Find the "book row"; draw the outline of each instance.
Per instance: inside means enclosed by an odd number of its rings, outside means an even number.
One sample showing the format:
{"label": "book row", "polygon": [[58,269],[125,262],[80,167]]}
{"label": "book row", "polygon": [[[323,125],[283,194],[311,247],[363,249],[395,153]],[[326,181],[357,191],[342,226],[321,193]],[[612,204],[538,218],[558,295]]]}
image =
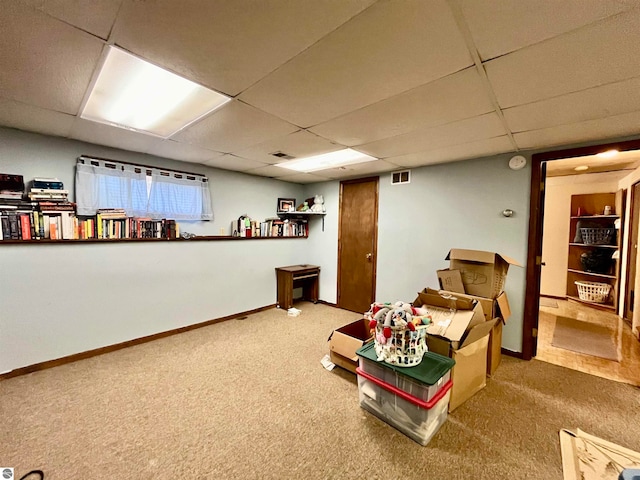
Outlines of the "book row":
{"label": "book row", "polygon": [[128,217],[124,218],[104,218],[99,214],[88,217],[78,217],[73,212],[67,211],[45,213],[36,211],[24,212],[10,212],[0,212],[0,240],[37,240],[46,239],[53,240],[96,239],[126,239],[155,238],[174,239],[179,237],[179,226],[175,220]]}
{"label": "book row", "polygon": [[282,219],[278,217],[268,218],[261,222],[252,219],[245,215],[237,219],[231,222],[231,235],[235,237],[241,237],[245,238],[256,237],[307,237],[309,232],[307,219]]}

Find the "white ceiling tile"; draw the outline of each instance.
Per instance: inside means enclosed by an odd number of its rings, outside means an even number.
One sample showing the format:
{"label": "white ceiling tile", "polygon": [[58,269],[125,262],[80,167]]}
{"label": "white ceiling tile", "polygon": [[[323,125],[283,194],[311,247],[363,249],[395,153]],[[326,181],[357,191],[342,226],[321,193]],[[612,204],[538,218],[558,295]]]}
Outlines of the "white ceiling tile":
{"label": "white ceiling tile", "polygon": [[266,0],[260,1],[196,0],[183,2],[168,0],[147,1],[125,0],[114,29],[113,38],[117,44],[148,60],[202,84],[231,95],[236,95],[370,5],[374,0],[326,1],[301,1]]}
{"label": "white ceiling tile", "polygon": [[279,180],[294,183],[307,184],[323,182],[331,180],[330,178],[322,176],[321,174],[298,173],[296,174],[279,177],[276,178]]}
{"label": "white ceiling tile", "polygon": [[514,148],[509,137],[503,136],[471,142],[450,147],[437,149],[400,156],[385,159],[403,167],[418,167],[424,165],[449,162],[481,157],[514,151]]}
{"label": "white ceiling tile", "polygon": [[43,13],[18,2],[4,2],[0,11],[0,43],[2,50],[0,57],[0,96],[36,106],[76,115],[103,48],[103,42],[92,36]]}
{"label": "white ceiling tile", "polygon": [[315,173],[334,179],[342,179],[360,176],[372,175],[386,172],[390,172],[398,169],[398,165],[384,160],[376,160],[378,161],[366,162],[357,164],[349,165],[342,167],[324,170]]}
{"label": "white ceiling tile", "polygon": [[542,148],[596,140],[601,140],[628,135],[638,134],[640,122],[640,110],[615,116],[567,125],[556,126],[549,128],[513,134],[519,148],[526,149]]}
{"label": "white ceiling tile", "polygon": [[194,145],[183,143],[179,143],[169,139],[165,140],[158,139],[154,141],[147,151],[147,153],[167,158],[183,161],[200,163],[222,156],[222,153],[199,147]]}
{"label": "white ceiling tile", "polygon": [[581,91],[529,104],[518,106],[503,110],[504,115],[511,132],[517,132],[540,129],[558,125],[576,123],[583,121],[607,117],[629,112],[640,111],[640,77]]}
{"label": "white ceiling tile", "polygon": [[450,9],[444,0],[380,1],[326,37],[241,94],[240,99],[303,127],[308,127],[411,89],[468,67],[473,63],[463,38],[458,30]]}
{"label": "white ceiling tile", "polygon": [[54,17],[100,37],[106,40],[112,27],[121,4],[123,0],[92,0],[88,2],[85,0],[23,0],[23,2],[48,14]]}
{"label": "white ceiling tile", "polygon": [[216,111],[211,115],[180,132],[171,139],[194,144],[213,150],[227,153],[240,150],[265,141],[283,136],[299,129],[286,122],[239,101],[233,100]]}
{"label": "white ceiling tile", "polygon": [[330,152],[342,149],[345,146],[335,144],[312,133],[302,130],[282,137],[273,139],[233,153],[246,158],[272,164],[280,163],[288,160],[271,155],[271,153],[278,152],[282,152],[297,158],[301,158]]}
{"label": "white ceiling tile", "polygon": [[86,120],[79,118],[75,118],[69,137],[78,140],[90,143],[139,152],[146,152],[157,139],[151,136],[107,125]]}
{"label": "white ceiling tile", "polygon": [[273,165],[265,165],[260,167],[248,170],[245,173],[249,174],[275,178],[292,171]]}
{"label": "white ceiling tile", "polygon": [[64,137],[68,136],[72,127],[75,117],[73,116],[28,105],[10,100],[0,99],[0,125],[13,128],[44,134]]}
{"label": "white ceiling tile", "polygon": [[240,171],[245,171],[266,165],[263,163],[239,157],[231,154],[226,154],[203,162],[206,165],[227,170]]}
{"label": "white ceiling tile", "polygon": [[500,57],[485,64],[486,71],[501,108],[511,107],[638,76],[640,69],[640,57],[637,53],[637,47],[640,42],[640,11],[636,9],[607,19],[598,23]]}
{"label": "white ceiling tile", "polygon": [[405,133],[425,127],[433,126],[479,115],[493,111],[494,107],[475,67],[471,68],[437,80],[409,91],[355,111],[311,128],[313,132],[346,145],[354,146]]}
{"label": "white ceiling tile", "polygon": [[462,0],[462,10],[481,58],[485,60],[499,56],[573,30],[628,9],[632,6],[608,0],[563,0],[560,7],[557,0],[537,0],[533,1],[513,0]]}
{"label": "white ceiling tile", "polygon": [[484,115],[427,129],[424,129],[358,146],[357,150],[379,158],[386,158],[453,145],[464,143],[475,140],[495,137],[506,134],[503,125],[495,112]]}

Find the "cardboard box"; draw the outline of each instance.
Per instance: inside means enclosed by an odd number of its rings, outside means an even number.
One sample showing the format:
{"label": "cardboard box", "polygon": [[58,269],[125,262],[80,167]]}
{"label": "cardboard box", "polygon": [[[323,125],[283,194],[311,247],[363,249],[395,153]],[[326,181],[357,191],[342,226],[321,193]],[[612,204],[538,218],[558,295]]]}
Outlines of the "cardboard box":
{"label": "cardboard box", "polygon": [[455,270],[460,270],[461,272],[465,293],[472,295],[488,298],[494,298],[503,291],[504,286],[508,269],[510,265],[522,266],[517,262],[506,256],[497,253],[473,250],[457,249],[451,249],[445,260],[450,260],[450,269]]}
{"label": "cardboard box", "polygon": [[366,343],[373,340],[373,336],[370,331],[369,326],[369,321],[364,318],[334,330],[329,338],[330,358],[334,364],[355,373],[358,362],[357,350]]}
{"label": "cardboard box", "polygon": [[488,345],[487,360],[487,367],[486,372],[487,376],[492,376],[497,369],[501,361],[502,351],[502,340],[503,322],[498,318],[490,333]]}
{"label": "cardboard box", "polygon": [[437,270],[437,274],[439,282],[440,288],[442,290],[459,293],[465,293],[464,286],[462,280],[462,276],[460,270],[442,269],[444,270]]}
{"label": "cardboard box", "polygon": [[494,299],[480,297],[441,290],[439,293],[446,295],[451,295],[459,298],[474,299],[481,303],[487,322],[499,317],[500,321],[496,322],[491,332],[489,339],[487,362],[487,375],[493,375],[501,362],[502,336],[503,323],[504,325],[511,315],[510,306],[506,292],[503,292]]}
{"label": "cardboard box", "polygon": [[446,337],[434,336],[427,336],[427,343],[429,351],[450,357],[457,362],[450,373],[453,384],[449,408],[450,413],[486,386],[487,355],[490,331],[498,321],[494,321],[484,322],[470,329],[457,348]]}
{"label": "cardboard box", "polygon": [[457,362],[452,370],[451,377],[453,384],[449,409],[450,413],[486,386],[486,378],[489,336],[498,320],[486,321],[482,305],[477,299],[440,293],[434,289],[425,288],[418,296],[414,302],[414,306],[426,305],[433,317],[432,323],[428,329],[427,343],[429,351],[452,358]]}
{"label": "cardboard box", "polygon": [[439,294],[437,290],[425,288],[413,302],[413,306],[420,307],[426,305],[432,318],[431,323],[427,329],[428,336],[445,336],[455,349],[459,348],[460,343],[470,329],[485,322],[484,314],[480,303],[474,300],[460,298],[446,297]]}

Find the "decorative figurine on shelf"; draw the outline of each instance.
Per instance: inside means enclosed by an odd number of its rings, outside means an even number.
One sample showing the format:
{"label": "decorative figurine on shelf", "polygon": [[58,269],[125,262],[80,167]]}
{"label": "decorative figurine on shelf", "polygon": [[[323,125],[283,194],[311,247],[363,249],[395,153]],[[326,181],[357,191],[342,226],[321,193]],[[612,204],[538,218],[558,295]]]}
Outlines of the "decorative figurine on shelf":
{"label": "decorative figurine on shelf", "polygon": [[306,201],[297,207],[296,211],[301,212],[305,212],[309,211],[309,209],[308,202]]}
{"label": "decorative figurine on shelf", "polygon": [[325,213],[324,200],[322,195],[315,195],[314,200],[314,204],[311,206],[310,211],[316,213]]}

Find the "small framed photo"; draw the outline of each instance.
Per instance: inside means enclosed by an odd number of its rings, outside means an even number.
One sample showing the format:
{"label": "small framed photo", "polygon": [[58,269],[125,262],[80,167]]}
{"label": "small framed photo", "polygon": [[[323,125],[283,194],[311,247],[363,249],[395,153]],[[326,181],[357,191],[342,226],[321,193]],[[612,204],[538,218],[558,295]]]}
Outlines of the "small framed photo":
{"label": "small framed photo", "polygon": [[296,204],[296,200],[295,199],[283,198],[278,198],[277,213],[279,213],[294,212],[295,210]]}

